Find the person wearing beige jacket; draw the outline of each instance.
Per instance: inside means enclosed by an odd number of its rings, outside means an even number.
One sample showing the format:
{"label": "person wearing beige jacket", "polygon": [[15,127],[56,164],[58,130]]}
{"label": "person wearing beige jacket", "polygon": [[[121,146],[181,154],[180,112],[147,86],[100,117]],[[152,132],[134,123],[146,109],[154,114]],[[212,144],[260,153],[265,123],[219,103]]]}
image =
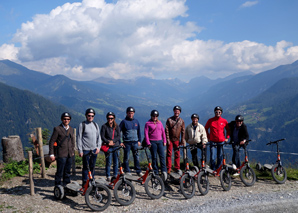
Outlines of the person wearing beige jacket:
{"label": "person wearing beige jacket", "polygon": [[[191,115],[191,117],[192,123],[187,126],[186,128],[185,135],[185,139],[187,143],[191,145],[196,144],[198,145],[196,146],[202,150],[204,148],[205,150],[205,145],[208,141],[206,132],[205,127],[198,122],[199,121],[199,117],[198,114],[195,113]],[[197,149],[192,149],[191,152],[193,164],[199,168],[199,165],[197,153]]]}

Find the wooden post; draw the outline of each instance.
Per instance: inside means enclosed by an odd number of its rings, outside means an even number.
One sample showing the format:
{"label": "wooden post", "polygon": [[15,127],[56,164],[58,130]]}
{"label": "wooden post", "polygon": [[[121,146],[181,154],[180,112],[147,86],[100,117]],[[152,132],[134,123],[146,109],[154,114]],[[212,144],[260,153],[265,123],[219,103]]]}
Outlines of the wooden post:
{"label": "wooden post", "polygon": [[28,151],[29,163],[29,172],[30,188],[30,195],[34,195],[35,194],[34,189],[33,173],[33,162],[32,151]]}
{"label": "wooden post", "polygon": [[[75,176],[76,175],[75,164],[75,154],[72,159],[72,175]],[[73,136],[75,137],[75,152],[77,150],[76,137],[76,128],[74,128],[74,132]]]}
{"label": "wooden post", "polygon": [[41,128],[39,128],[41,127],[37,128],[37,135],[39,147],[40,158],[41,162],[41,170],[42,170],[41,172],[42,178],[45,178],[46,174],[45,173],[45,163],[44,156],[43,147],[42,132]]}

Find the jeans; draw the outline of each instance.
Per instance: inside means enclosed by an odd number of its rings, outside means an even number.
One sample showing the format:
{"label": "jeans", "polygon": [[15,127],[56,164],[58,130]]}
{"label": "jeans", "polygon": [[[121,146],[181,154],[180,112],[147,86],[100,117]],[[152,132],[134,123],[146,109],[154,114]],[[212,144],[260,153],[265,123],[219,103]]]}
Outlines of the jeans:
{"label": "jeans", "polygon": [[179,141],[175,141],[175,142],[170,141],[170,144],[167,144],[167,154],[166,161],[168,174],[169,173],[171,172],[172,162],[172,151],[174,147],[174,167],[176,171],[180,170],[180,150],[178,149],[179,147]]}
{"label": "jeans", "polygon": [[67,157],[63,158],[57,158],[56,160],[57,164],[57,168],[55,176],[55,185],[62,185],[61,183],[61,179],[63,176],[63,184],[64,186],[69,183],[70,183],[70,172],[72,164],[72,157]]}
{"label": "jeans", "polygon": [[[214,170],[218,169],[220,166],[223,160],[223,151],[222,149],[225,142],[214,142],[210,141],[210,159],[211,169]],[[215,150],[217,150],[217,163],[215,168],[215,163],[216,155]]]}
{"label": "jeans", "polygon": [[165,160],[165,156],[163,142],[164,141],[161,140],[157,141],[150,141],[151,145],[150,150],[152,158],[152,166],[155,174],[159,175],[158,169],[157,154],[158,154],[160,161],[161,171],[163,172],[167,172],[166,164]]}
{"label": "jeans", "polygon": [[125,147],[124,148],[124,157],[123,161],[124,172],[130,172],[129,163],[129,157],[130,151],[131,149],[133,153],[134,163],[134,167],[136,171],[137,175],[138,174],[142,171],[141,170],[140,166],[139,161],[138,146],[138,142],[134,142],[130,141],[128,142],[124,142]]}
{"label": "jeans", "polygon": [[87,181],[88,177],[88,166],[89,164],[89,168],[91,172],[93,178],[94,180],[94,174],[95,166],[97,155],[98,154],[93,154],[90,156],[89,154],[90,150],[83,150],[83,162],[82,179],[83,183],[85,183]]}
{"label": "jeans", "polygon": [[[199,159],[197,153],[198,153],[198,149],[202,150],[201,151],[202,154],[202,152],[203,146],[200,147],[202,148],[198,147],[200,148],[196,148],[192,150],[191,149],[192,160],[193,164],[199,168],[200,168],[199,165]],[[201,156],[204,157],[204,161],[206,162],[206,153],[205,156]],[[205,154],[206,152],[206,147],[205,149]],[[201,161],[203,160],[201,157]]]}
{"label": "jeans", "polygon": [[111,164],[113,158],[113,176],[116,177],[118,173],[118,159],[119,151],[112,152],[113,151],[118,147],[109,147],[109,151],[110,151],[113,153],[111,153],[107,156],[106,152],[105,154],[106,158],[106,168],[105,166],[106,173],[106,177],[110,177],[111,175],[110,176]]}
{"label": "jeans", "polygon": [[233,165],[234,163],[237,167],[238,168],[239,168],[241,164],[240,159],[240,148],[244,146],[240,146],[239,144],[237,145],[233,145],[233,154],[232,159]]}

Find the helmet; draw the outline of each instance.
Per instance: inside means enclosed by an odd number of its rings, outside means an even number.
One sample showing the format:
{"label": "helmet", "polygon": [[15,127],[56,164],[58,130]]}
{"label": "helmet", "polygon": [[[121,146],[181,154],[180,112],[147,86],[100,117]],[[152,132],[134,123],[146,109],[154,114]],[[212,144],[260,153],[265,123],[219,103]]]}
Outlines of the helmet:
{"label": "helmet", "polygon": [[191,119],[196,118],[198,118],[199,121],[199,115],[195,113],[191,115]]}
{"label": "helmet", "polygon": [[130,108],[129,106],[126,110],[126,113],[131,112],[135,112],[135,109],[134,108],[130,106]]}
{"label": "helmet", "polygon": [[116,118],[115,114],[113,112],[109,112],[106,114],[106,118],[108,118],[108,116],[114,116],[112,117]]}
{"label": "helmet", "polygon": [[219,106],[217,106],[214,108],[214,112],[218,110],[220,110],[223,114],[223,109]]}
{"label": "helmet", "polygon": [[177,105],[175,107],[174,105],[173,111],[178,110],[180,110],[181,113],[181,107]]}
{"label": "helmet", "polygon": [[238,115],[235,117],[235,121],[244,121],[244,117],[242,115]]}
{"label": "helmet", "polygon": [[156,110],[152,110],[150,115],[153,116],[157,116],[158,117],[159,116],[159,112]]}
{"label": "helmet", "polygon": [[95,116],[95,110],[91,108],[88,108],[85,113],[85,115],[90,114],[88,113],[93,113]]}
{"label": "helmet", "polygon": [[64,112],[63,114],[62,112],[61,119],[61,120],[65,117],[69,117],[71,120],[71,116],[68,112]]}

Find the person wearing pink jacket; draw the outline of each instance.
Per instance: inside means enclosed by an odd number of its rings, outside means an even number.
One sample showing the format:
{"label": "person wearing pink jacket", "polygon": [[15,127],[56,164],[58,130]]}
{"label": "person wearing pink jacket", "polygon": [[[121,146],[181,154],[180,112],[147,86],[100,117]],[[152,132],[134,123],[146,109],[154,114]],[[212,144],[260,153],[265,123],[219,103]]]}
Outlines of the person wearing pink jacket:
{"label": "person wearing pink jacket", "polygon": [[166,137],[164,128],[162,123],[158,120],[159,112],[156,110],[152,110],[151,113],[151,119],[148,120],[145,125],[144,133],[146,144],[150,149],[151,154],[152,158],[152,166],[155,174],[157,175],[159,174],[158,170],[157,155],[158,154],[160,161],[161,171],[163,174],[167,172],[166,163],[165,159],[164,146],[166,146]]}

